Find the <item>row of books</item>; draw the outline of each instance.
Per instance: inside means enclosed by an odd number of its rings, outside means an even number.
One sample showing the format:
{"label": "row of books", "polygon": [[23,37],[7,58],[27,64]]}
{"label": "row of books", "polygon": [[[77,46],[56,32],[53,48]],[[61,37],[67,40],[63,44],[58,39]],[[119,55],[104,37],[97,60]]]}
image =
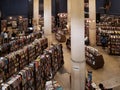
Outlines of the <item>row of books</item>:
{"label": "row of books", "polygon": [[108,53],[112,55],[120,55],[120,35],[110,35],[109,38],[108,46],[109,52]]}
{"label": "row of books", "polygon": [[62,45],[60,44],[54,44],[54,45],[52,44],[50,48],[45,50],[43,54],[38,56],[36,59],[27,66],[25,67],[20,71],[16,74],[12,75],[8,80],[1,84],[1,88],[0,90],[45,90],[45,85],[46,81],[51,80],[59,69],[61,68],[64,63],[63,56]]}
{"label": "row of books", "polygon": [[32,43],[31,44],[26,46],[19,50],[11,53],[5,56],[6,57],[1,57],[0,60],[0,69],[1,73],[0,73],[2,76],[1,75],[0,80],[4,81],[6,80],[11,76],[22,69],[27,65],[33,61],[35,60],[38,55],[39,53],[39,55],[42,54],[44,49],[48,47],[48,42],[47,38],[44,37],[44,38],[37,39]]}
{"label": "row of books", "polygon": [[40,31],[32,33],[27,36],[21,36],[18,38],[7,43],[2,44],[0,47],[0,56],[3,56],[9,53],[17,50],[22,48],[24,46],[29,44],[35,40],[37,38],[41,38],[42,36],[41,32]]}
{"label": "row of books", "polygon": [[21,15],[19,19],[19,17],[13,17],[11,16],[9,17],[8,18],[1,21],[1,28],[2,26],[1,30],[4,30],[6,28],[7,30],[7,27],[12,27],[10,28],[17,29],[18,27],[18,30],[23,30],[23,31],[27,30],[28,24],[28,18],[23,18]]}

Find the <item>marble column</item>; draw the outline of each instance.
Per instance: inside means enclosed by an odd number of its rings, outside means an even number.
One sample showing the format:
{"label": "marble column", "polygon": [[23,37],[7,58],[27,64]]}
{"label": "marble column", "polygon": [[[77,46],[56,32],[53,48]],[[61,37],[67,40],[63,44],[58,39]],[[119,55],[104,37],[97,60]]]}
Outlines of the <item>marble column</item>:
{"label": "marble column", "polygon": [[51,33],[52,35],[51,31],[52,27],[52,22],[51,9],[52,9],[51,6],[51,0],[44,0],[44,32],[46,37],[48,37],[48,44],[50,45],[52,41],[52,36]]}
{"label": "marble column", "polygon": [[39,24],[39,0],[34,0],[33,3],[34,3],[33,6],[34,7],[33,10],[33,24],[35,29],[37,29],[37,28]]}
{"label": "marble column", "polygon": [[90,18],[89,27],[89,36],[90,44],[91,46],[95,46],[96,44],[96,0],[90,0],[89,3],[89,20]]}
{"label": "marble column", "polygon": [[71,80],[72,88],[71,90],[85,90],[85,77],[86,73],[85,75],[86,70],[85,57],[85,52],[84,37],[84,24],[85,26],[84,21],[84,0],[71,0],[71,57],[72,65],[71,78],[72,76]]}
{"label": "marble column", "polygon": [[71,0],[67,0],[67,11],[68,15],[67,19],[68,31],[70,31],[71,23]]}
{"label": "marble column", "polygon": [[33,0],[28,0],[28,27],[33,27],[33,21],[32,23],[33,19]]}
{"label": "marble column", "polygon": [[1,29],[1,16],[2,18],[1,9],[0,12],[0,34],[2,32]]}

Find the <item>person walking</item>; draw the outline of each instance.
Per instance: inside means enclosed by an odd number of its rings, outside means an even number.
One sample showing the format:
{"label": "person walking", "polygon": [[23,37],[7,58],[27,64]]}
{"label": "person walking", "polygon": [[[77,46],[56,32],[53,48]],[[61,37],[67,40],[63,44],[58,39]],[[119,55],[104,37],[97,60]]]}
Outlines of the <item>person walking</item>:
{"label": "person walking", "polygon": [[102,36],[101,34],[101,41],[102,47],[104,50],[107,45],[107,37],[104,33]]}
{"label": "person walking", "polygon": [[8,41],[8,32],[6,30],[4,33],[4,43],[7,43]]}

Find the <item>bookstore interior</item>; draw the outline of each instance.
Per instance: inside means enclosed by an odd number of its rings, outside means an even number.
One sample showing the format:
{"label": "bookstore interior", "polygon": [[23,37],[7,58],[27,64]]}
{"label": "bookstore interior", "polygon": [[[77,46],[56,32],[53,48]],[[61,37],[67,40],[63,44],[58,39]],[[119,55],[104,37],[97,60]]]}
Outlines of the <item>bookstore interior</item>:
{"label": "bookstore interior", "polygon": [[[115,0],[91,0],[93,1],[85,0],[65,0],[63,2],[59,0],[28,0],[26,10],[28,10],[26,16],[22,14],[25,14],[20,10],[18,10],[24,2],[16,0],[10,1],[8,0],[4,1],[2,0],[0,6],[0,90],[120,90],[120,15],[120,10],[118,14],[112,13],[112,9],[115,10],[114,3],[111,3]],[[8,7],[4,7],[7,2],[11,2]],[[67,6],[62,6],[64,2],[66,5]],[[20,5],[16,9],[19,2]],[[99,7],[101,3],[105,3]],[[17,5],[15,7],[16,2],[18,2]]]}

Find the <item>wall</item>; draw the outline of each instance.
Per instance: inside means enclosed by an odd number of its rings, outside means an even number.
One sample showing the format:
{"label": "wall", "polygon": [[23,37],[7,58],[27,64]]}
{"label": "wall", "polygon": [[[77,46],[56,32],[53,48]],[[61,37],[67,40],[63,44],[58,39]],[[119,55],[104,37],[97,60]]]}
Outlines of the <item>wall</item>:
{"label": "wall", "polygon": [[[2,13],[4,17],[8,16],[12,16],[21,15],[27,16],[28,10],[28,0],[0,0],[0,5],[2,12]],[[110,12],[108,13],[112,14],[115,14],[120,15],[120,4],[119,6],[120,0],[111,0],[112,4],[111,9],[110,7]],[[65,12],[67,12],[67,0],[59,0],[59,11],[60,13]],[[97,5],[96,10],[98,13],[103,13],[103,10],[99,8],[102,7],[103,7],[104,0],[96,0],[96,7]],[[52,0],[52,6],[53,4],[52,8],[53,8],[52,14],[54,15],[55,13],[54,9],[55,11],[55,5],[54,1],[56,0]]]}
{"label": "wall", "polygon": [[67,11],[67,0],[59,0],[59,10],[60,8],[59,13],[66,13]]}
{"label": "wall", "polygon": [[[0,4],[2,12],[2,15],[4,18],[8,16],[13,16],[22,15],[26,17],[27,17],[28,13],[28,0],[0,0]],[[59,11],[60,13],[65,12],[67,12],[67,0],[59,0]],[[52,0],[52,7],[53,11],[52,9],[52,15],[55,15],[55,0]],[[40,8],[42,8],[43,10],[43,5],[42,5],[44,1],[42,0],[40,0],[40,5],[41,3]],[[44,12],[40,9],[40,13],[42,13]]]}
{"label": "wall", "polygon": [[15,16],[20,15],[27,16],[28,10],[28,0],[0,0],[1,7],[2,13],[3,18],[4,17],[11,16]]}

